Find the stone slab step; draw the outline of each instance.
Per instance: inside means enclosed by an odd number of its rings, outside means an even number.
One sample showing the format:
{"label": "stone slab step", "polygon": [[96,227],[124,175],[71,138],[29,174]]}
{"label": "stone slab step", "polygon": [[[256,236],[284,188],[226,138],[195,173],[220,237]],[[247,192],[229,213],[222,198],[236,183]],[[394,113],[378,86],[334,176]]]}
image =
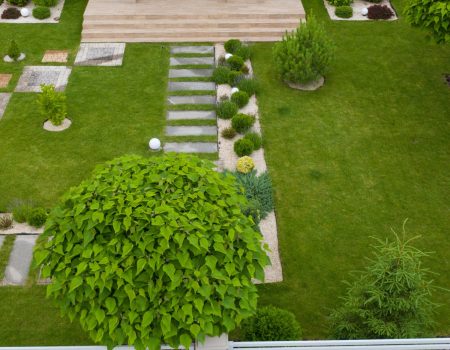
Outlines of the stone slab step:
{"label": "stone slab step", "polygon": [[167,116],[167,120],[212,120],[216,119],[216,115],[215,111],[168,111]]}
{"label": "stone slab step", "polygon": [[217,153],[217,143],[205,142],[170,142],[165,144],[163,148],[165,152],[189,153]]}
{"label": "stone slab step", "polygon": [[31,262],[33,254],[33,248],[39,235],[17,235],[10,255],[8,264],[5,271],[4,283],[8,285],[24,285],[27,280]]}
{"label": "stone slab step", "polygon": [[215,126],[167,126],[166,129],[166,135],[171,136],[194,136],[213,135],[217,135],[217,127]]}
{"label": "stone slab step", "polygon": [[212,46],[174,46],[170,47],[170,53],[173,54],[189,53],[196,54],[213,54],[214,52],[214,47]]}
{"label": "stone slab step", "polygon": [[216,87],[214,82],[169,82],[169,91],[214,91]]}
{"label": "stone slab step", "polygon": [[170,60],[170,66],[187,65],[213,65],[214,63],[214,58],[212,57],[171,57]]}
{"label": "stone slab step", "polygon": [[190,104],[188,105],[195,104],[199,104],[214,105],[216,102],[216,98],[215,96],[207,95],[193,95],[189,96],[169,96],[167,101],[169,105],[177,105]]}
{"label": "stone slab step", "polygon": [[169,78],[174,78],[203,77],[207,78],[212,76],[213,69],[170,69],[169,72]]}

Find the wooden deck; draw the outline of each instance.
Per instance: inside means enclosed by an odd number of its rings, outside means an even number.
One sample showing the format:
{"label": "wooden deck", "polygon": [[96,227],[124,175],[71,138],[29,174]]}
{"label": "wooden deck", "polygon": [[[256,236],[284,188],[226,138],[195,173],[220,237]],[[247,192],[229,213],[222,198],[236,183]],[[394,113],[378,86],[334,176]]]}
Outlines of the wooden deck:
{"label": "wooden deck", "polygon": [[89,0],[84,16],[82,42],[223,42],[230,38],[237,38],[247,41],[275,41],[280,40],[285,31],[296,28],[300,20],[305,19],[305,13],[300,0],[149,0]]}

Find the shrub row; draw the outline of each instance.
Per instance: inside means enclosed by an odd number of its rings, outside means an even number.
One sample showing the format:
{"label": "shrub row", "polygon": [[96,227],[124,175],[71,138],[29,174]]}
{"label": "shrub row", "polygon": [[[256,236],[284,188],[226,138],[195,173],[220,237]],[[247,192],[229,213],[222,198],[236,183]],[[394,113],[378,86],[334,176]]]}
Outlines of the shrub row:
{"label": "shrub row", "polygon": [[18,202],[14,203],[11,209],[13,219],[19,223],[24,223],[26,222],[32,226],[36,227],[40,227],[44,225],[46,221],[48,215],[46,209],[39,207],[35,207],[29,202]]}

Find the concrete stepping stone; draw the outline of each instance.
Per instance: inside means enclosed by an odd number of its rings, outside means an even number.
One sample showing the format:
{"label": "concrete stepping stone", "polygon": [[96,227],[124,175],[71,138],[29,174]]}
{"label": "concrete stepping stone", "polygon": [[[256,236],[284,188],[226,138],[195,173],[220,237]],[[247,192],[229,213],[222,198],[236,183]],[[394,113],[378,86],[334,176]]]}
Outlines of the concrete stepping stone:
{"label": "concrete stepping stone", "polygon": [[166,129],[166,135],[171,136],[192,136],[213,135],[217,135],[217,127],[215,126],[168,126]]}
{"label": "concrete stepping stone", "polygon": [[68,80],[72,70],[70,67],[60,66],[26,66],[23,70],[21,77],[20,77],[15,90],[17,92],[41,92],[41,84],[49,85],[50,84],[54,85],[56,91],[64,91],[68,83]]}
{"label": "concrete stepping stone", "polygon": [[214,53],[214,47],[212,46],[172,46],[170,49],[170,53],[173,54],[185,53],[210,54]]}
{"label": "concrete stepping stone", "polygon": [[170,120],[212,120],[216,119],[216,115],[215,111],[168,111],[167,115],[167,119]]}
{"label": "concrete stepping stone", "polygon": [[8,264],[6,268],[5,273],[4,283],[10,285],[24,285],[27,280],[31,262],[33,254],[33,248],[39,235],[17,235],[10,255]]}
{"label": "concrete stepping stone", "polygon": [[170,60],[170,66],[187,65],[213,65],[214,63],[214,58],[212,57],[171,57]]}
{"label": "concrete stepping stone", "polygon": [[122,64],[125,51],[126,43],[82,43],[75,59],[75,65],[88,66],[121,66]]}
{"label": "concrete stepping stone", "polygon": [[211,69],[170,69],[169,72],[169,78],[176,78],[195,77],[211,77],[213,70]]}
{"label": "concrete stepping stone", "polygon": [[169,82],[169,91],[214,91],[216,87],[215,88],[215,83],[211,82]]}
{"label": "concrete stepping stone", "polygon": [[170,142],[165,144],[163,148],[165,152],[189,153],[213,153],[217,152],[217,143],[207,142]]}
{"label": "concrete stepping stone", "polygon": [[0,120],[2,118],[7,106],[12,94],[10,93],[0,93]]}
{"label": "concrete stepping stone", "polygon": [[207,95],[192,95],[188,96],[169,96],[168,99],[168,104],[171,105],[196,104],[201,104],[214,105],[216,102],[216,98],[215,96]]}
{"label": "concrete stepping stone", "polygon": [[1,237],[0,235],[0,250],[2,246],[5,238],[6,237],[2,235]]}

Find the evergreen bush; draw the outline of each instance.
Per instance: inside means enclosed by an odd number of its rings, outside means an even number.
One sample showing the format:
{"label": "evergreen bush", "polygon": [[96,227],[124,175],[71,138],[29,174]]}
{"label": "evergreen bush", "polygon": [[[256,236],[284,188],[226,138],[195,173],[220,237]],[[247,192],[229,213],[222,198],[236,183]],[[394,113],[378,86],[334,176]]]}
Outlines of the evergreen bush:
{"label": "evergreen bush", "polygon": [[51,12],[49,7],[38,6],[34,8],[32,13],[34,17],[41,20],[49,18],[51,16]]}
{"label": "evergreen bush", "polygon": [[255,122],[255,117],[250,115],[239,113],[232,118],[232,127],[239,133],[243,134],[249,130],[253,125]]}
{"label": "evergreen bush", "polygon": [[328,2],[332,5],[337,7],[342,6],[348,6],[352,4],[353,2],[353,0],[328,0]]}
{"label": "evergreen bush", "polygon": [[237,91],[231,95],[231,101],[236,104],[239,108],[241,108],[245,107],[248,103],[250,98],[248,94],[244,91]]}
{"label": "evergreen bush", "polygon": [[249,78],[245,79],[242,79],[238,82],[237,87],[238,87],[240,91],[244,91],[245,92],[250,96],[251,96],[258,93],[260,88],[259,89],[259,85],[258,81],[253,78]]}
{"label": "evergreen bush", "polygon": [[238,107],[234,102],[227,100],[220,102],[216,107],[216,113],[219,118],[224,119],[229,119],[233,117],[238,111]]}
{"label": "evergreen bush", "polygon": [[15,40],[12,40],[8,49],[8,56],[12,59],[16,61],[20,56],[20,50]]}
{"label": "evergreen bush", "polygon": [[7,0],[7,2],[11,5],[15,6],[22,7],[26,6],[28,4],[29,0]]}
{"label": "evergreen bush", "polygon": [[223,129],[220,135],[226,139],[233,139],[237,134],[236,130],[232,127],[228,127],[228,128]]}
{"label": "evergreen bush", "polygon": [[234,150],[236,154],[240,157],[247,156],[251,155],[254,150],[254,147],[252,142],[246,139],[238,139],[234,144]]}
{"label": "evergreen bush", "polygon": [[238,39],[230,39],[224,43],[224,47],[226,52],[233,54],[234,54],[241,48],[242,44],[240,40]]}
{"label": "evergreen bush", "polygon": [[258,150],[261,148],[262,144],[262,139],[260,134],[253,132],[249,133],[248,133],[243,137],[246,139],[247,139],[253,143],[254,149],[254,150]]}
{"label": "evergreen bush", "polygon": [[335,8],[335,14],[337,17],[344,18],[351,18],[353,15],[353,10],[351,6],[339,6]]}
{"label": "evergreen bush", "polygon": [[33,0],[33,2],[36,6],[49,7],[53,7],[57,5],[58,4],[58,0]]}
{"label": "evergreen bush", "polygon": [[219,66],[213,70],[212,80],[217,84],[228,84],[231,71],[230,68],[229,68],[225,66]]}
{"label": "evergreen bush", "polygon": [[44,208],[40,207],[36,207],[31,210],[27,221],[30,225],[36,227],[40,227],[44,225],[46,221],[47,217],[47,212]]}
{"label": "evergreen bush", "polygon": [[37,101],[40,108],[41,115],[45,118],[49,119],[53,125],[60,125],[67,116],[67,112],[66,97],[64,93],[55,91],[55,87],[52,85],[47,85],[41,84],[41,92],[38,96]]}
{"label": "evergreen bush", "polygon": [[241,71],[242,67],[244,66],[244,62],[242,58],[236,55],[234,55],[231,57],[226,61],[228,66],[233,70],[237,71]]}

